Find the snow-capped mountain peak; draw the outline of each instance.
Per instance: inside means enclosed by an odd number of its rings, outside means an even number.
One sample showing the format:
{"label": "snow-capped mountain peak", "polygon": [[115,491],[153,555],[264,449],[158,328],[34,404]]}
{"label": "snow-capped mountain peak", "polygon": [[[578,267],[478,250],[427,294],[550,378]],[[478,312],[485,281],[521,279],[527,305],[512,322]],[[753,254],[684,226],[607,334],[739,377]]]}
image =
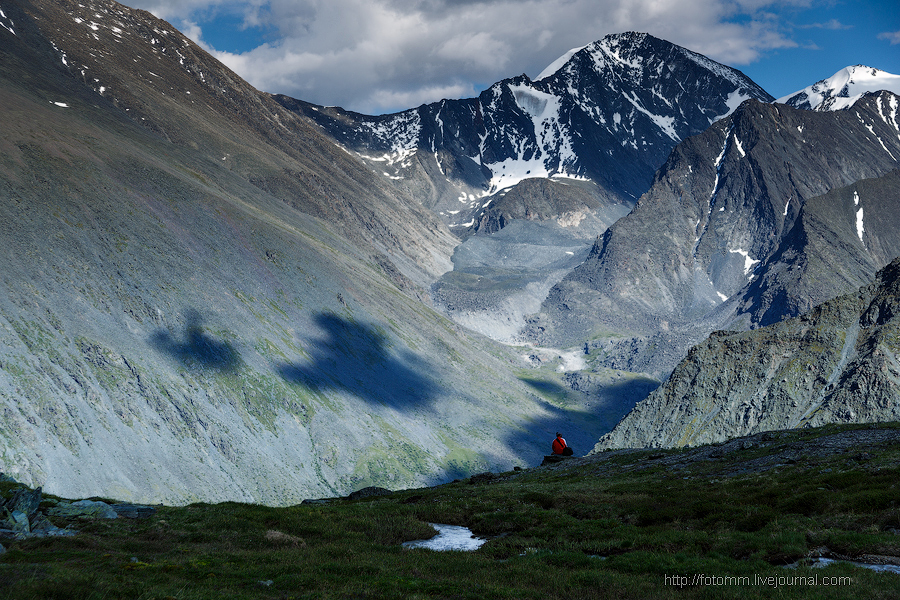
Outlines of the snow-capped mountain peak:
{"label": "snow-capped mountain peak", "polygon": [[845,67],[833,75],[801,90],[778,99],[776,102],[799,108],[819,111],[840,110],[851,107],[864,93],[886,90],[900,95],[900,76],[874,68],[862,65]]}
{"label": "snow-capped mountain peak", "polygon": [[475,98],[437,102],[392,115],[373,117],[313,106],[287,97],[276,97],[285,107],[302,112],[320,124],[347,148],[369,162],[397,186],[421,185],[416,178],[428,178],[427,188],[434,193],[425,203],[454,228],[467,228],[485,207],[485,198],[529,178],[561,177],[594,181],[603,197],[630,205],[649,188],[655,172],[678,142],[707,128],[713,122],[731,113],[744,99],[752,98],[769,103],[773,98],[739,71],[645,33],[627,32],[608,35],[584,47],[573,49],[554,61],[534,80],[525,75],[499,81]]}

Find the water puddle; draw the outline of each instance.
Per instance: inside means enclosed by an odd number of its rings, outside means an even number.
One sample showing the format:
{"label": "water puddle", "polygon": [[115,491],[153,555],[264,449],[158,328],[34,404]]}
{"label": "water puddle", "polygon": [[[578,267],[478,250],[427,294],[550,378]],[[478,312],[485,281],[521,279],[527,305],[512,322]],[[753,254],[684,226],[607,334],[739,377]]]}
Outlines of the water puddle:
{"label": "water puddle", "polygon": [[[823,568],[831,564],[840,563],[849,564],[882,573],[891,573],[900,575],[900,566],[888,564],[879,564],[867,563],[845,560],[832,559],[822,557],[809,560],[803,563],[815,568]],[[796,568],[799,563],[792,563],[786,568]]]}
{"label": "water puddle", "polygon": [[458,526],[430,523],[439,533],[430,539],[410,541],[402,544],[403,548],[424,548],[436,551],[474,551],[483,545],[487,540],[475,537],[469,528]]}
{"label": "water puddle", "polygon": [[851,561],[843,561],[825,558],[818,558],[813,562],[811,566],[816,567],[825,567],[831,564],[842,562],[869,569],[878,572],[885,572],[897,574],[900,574],[900,566],[887,564],[876,564]]}

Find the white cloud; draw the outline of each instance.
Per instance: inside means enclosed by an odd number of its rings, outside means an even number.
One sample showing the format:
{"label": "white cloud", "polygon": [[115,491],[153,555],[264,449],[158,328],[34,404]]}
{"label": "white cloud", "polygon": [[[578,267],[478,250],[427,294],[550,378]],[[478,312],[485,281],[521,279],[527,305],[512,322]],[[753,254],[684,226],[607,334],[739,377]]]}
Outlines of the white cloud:
{"label": "white cloud", "polygon": [[836,30],[849,29],[853,26],[844,24],[836,19],[832,19],[826,22],[816,23],[806,25],[802,25],[801,28],[811,28],[831,30]]}
{"label": "white cloud", "polygon": [[503,78],[523,73],[533,76],[572,47],[583,46],[607,34],[633,30],[647,32],[734,66],[749,64],[773,49],[796,46],[769,11],[789,6],[802,8],[810,5],[809,0],[780,1],[768,0],[253,0],[245,3],[232,0],[132,0],[133,4],[166,19],[200,42],[204,31],[210,31],[218,14],[239,14],[244,24],[273,32],[272,41],[238,55],[217,48],[216,56],[257,88],[323,104],[336,104],[368,114],[396,110],[446,97],[460,97],[477,93],[476,86],[484,87]]}
{"label": "white cloud", "polygon": [[900,44],[900,31],[893,32],[883,32],[878,35],[878,39],[883,39],[888,40],[891,45],[895,45]]}

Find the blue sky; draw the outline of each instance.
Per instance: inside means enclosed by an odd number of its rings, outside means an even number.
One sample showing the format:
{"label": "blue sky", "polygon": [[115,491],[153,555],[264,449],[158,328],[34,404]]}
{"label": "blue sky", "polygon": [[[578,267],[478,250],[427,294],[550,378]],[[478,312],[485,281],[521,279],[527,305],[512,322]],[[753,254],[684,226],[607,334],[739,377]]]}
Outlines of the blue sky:
{"label": "blue sky", "polygon": [[863,64],[900,75],[900,8],[897,1],[765,0],[240,0],[125,0],[132,7],[146,9],[167,20],[220,59],[258,89],[371,114],[396,111],[445,98],[471,97],[496,81],[523,73],[533,77],[570,48],[583,46],[610,33],[642,31],[686,47],[744,72],[777,98],[830,76],[848,65]]}

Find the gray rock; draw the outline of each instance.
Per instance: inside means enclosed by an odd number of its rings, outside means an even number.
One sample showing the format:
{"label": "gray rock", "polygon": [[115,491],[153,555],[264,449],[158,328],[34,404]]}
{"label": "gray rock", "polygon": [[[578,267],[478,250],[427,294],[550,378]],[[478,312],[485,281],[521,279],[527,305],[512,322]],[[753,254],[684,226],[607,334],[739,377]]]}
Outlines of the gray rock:
{"label": "gray rock", "polygon": [[30,523],[27,514],[21,511],[17,510],[10,513],[7,519],[7,523],[11,526],[11,530],[18,535],[30,533]]}
{"label": "gray rock", "polygon": [[156,508],[152,506],[130,504],[124,503],[122,504],[113,504],[111,507],[119,517],[134,519],[143,519],[151,517],[156,512]]}
{"label": "gray rock", "polygon": [[31,532],[29,537],[63,537],[74,536],[77,532],[72,529],[64,529],[53,525],[43,514],[38,514],[37,518],[31,524]]}
{"label": "gray rock", "polygon": [[21,511],[31,519],[37,512],[42,499],[42,491],[40,487],[34,490],[20,489],[15,490],[12,496],[2,504],[9,512]]}
{"label": "gray rock", "polygon": [[357,500],[359,499],[393,494],[393,491],[388,489],[375,486],[370,486],[353,492],[347,496],[349,500]]}
{"label": "gray rock", "polygon": [[76,517],[80,517],[104,519],[114,519],[118,517],[116,512],[111,505],[101,501],[81,500],[71,503],[61,503],[47,511],[50,516],[56,516],[72,518]]}

